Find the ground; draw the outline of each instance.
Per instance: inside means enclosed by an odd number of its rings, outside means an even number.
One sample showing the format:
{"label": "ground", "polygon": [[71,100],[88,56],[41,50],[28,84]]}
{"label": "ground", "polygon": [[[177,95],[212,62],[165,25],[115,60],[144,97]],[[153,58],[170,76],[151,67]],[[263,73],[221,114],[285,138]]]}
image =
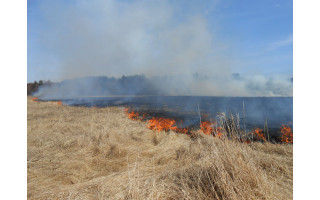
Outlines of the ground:
{"label": "ground", "polygon": [[202,134],[195,138],[191,138],[185,134],[181,134],[170,131],[158,133],[147,128],[147,122],[129,120],[121,107],[97,108],[75,107],[60,105],[56,102],[42,102],[32,101],[32,97],[28,97],[28,109],[27,113],[28,127],[28,154],[27,158],[28,188],[28,199],[292,199],[293,185],[293,145],[289,144],[254,143],[248,144],[227,140],[223,140]]}

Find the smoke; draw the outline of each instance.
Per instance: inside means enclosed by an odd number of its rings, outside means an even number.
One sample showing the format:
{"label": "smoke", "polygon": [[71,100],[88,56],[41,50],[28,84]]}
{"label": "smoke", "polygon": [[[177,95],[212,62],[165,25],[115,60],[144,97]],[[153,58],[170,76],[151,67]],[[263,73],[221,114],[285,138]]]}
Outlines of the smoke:
{"label": "smoke", "polygon": [[[43,99],[50,99],[73,98],[94,96],[135,95],[165,95],[206,96],[269,96],[273,97],[282,96],[293,96],[288,91],[283,89],[292,87],[290,80],[283,80],[273,76],[268,78],[263,76],[256,76],[250,77],[250,79],[242,77],[237,74],[228,78],[227,80],[223,80],[219,77],[202,76],[198,74],[194,74],[192,77],[180,76],[153,76],[149,78],[143,75],[123,76],[117,79],[103,76],[99,77],[96,76],[79,78],[62,81],[62,82],[44,86],[34,95],[39,96]],[[222,84],[226,82],[229,84]]]}
{"label": "smoke", "polygon": [[[59,60],[59,68],[60,80],[71,79],[82,77],[97,76],[120,77],[124,75],[144,74],[147,78],[154,93],[173,95],[203,95],[226,96],[292,96],[292,83],[285,77],[268,77],[261,75],[246,77],[235,78],[231,76],[234,68],[230,61],[232,57],[228,50],[231,45],[221,41],[213,32],[204,15],[196,8],[186,14],[179,12],[178,6],[166,0],[146,1],[93,1],[82,0],[65,3],[59,1],[42,1],[41,7],[46,25],[43,29],[39,39]],[[40,94],[56,93],[83,96],[91,94],[93,89],[99,90],[99,86],[87,79],[83,82],[65,84],[61,87],[44,91],[40,90]],[[124,88],[127,93],[134,93]],[[94,95],[99,95],[97,91]]]}

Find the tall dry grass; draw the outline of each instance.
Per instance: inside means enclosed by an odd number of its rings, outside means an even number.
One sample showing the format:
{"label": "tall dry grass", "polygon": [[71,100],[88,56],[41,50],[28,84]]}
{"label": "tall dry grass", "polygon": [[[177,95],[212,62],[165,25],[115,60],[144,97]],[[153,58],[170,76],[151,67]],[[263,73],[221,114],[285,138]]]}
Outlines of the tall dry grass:
{"label": "tall dry grass", "polygon": [[113,107],[96,109],[81,107],[58,106],[56,102],[36,102],[28,97],[28,199],[292,199],[293,181],[293,166],[292,145],[285,145],[266,143],[257,143],[245,144],[230,140],[219,139],[202,134],[195,138],[191,138],[187,135],[170,132],[163,132],[157,133],[146,128],[146,122],[133,121],[127,118],[122,108]]}

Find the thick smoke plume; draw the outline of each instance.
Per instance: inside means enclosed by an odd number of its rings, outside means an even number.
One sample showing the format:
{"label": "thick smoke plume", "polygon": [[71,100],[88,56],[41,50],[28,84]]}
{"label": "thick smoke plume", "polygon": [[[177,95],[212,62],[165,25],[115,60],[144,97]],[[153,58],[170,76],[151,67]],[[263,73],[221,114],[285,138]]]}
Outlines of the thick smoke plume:
{"label": "thick smoke plume", "polygon": [[250,77],[250,79],[242,78],[238,76],[232,76],[226,80],[221,80],[220,83],[228,82],[228,85],[219,84],[216,81],[219,77],[204,77],[194,74],[194,76],[188,78],[176,76],[157,76],[149,78],[143,75],[123,76],[117,79],[104,76],[98,77],[88,77],[72,79],[42,87],[39,92],[33,95],[39,96],[43,99],[52,99],[71,98],[95,96],[108,96],[131,95],[187,95],[210,96],[290,96],[287,90],[283,89],[292,87],[292,82],[289,80],[278,80],[273,78],[257,77]]}
{"label": "thick smoke plume", "polygon": [[62,96],[66,95],[71,96],[104,95],[108,93],[106,88],[111,87],[101,83],[94,78],[81,78],[97,76],[117,77],[143,74],[142,80],[147,86],[135,81],[129,87],[123,86],[114,86],[123,92],[113,93],[134,94],[199,95],[228,96],[292,96],[292,82],[286,77],[268,77],[260,75],[245,76],[241,75],[232,76],[234,67],[230,61],[232,57],[228,51],[230,44],[223,43],[213,32],[206,19],[200,12],[195,11],[183,15],[175,5],[168,1],[135,1],[131,2],[110,0],[106,1],[83,1],[72,1],[68,4],[62,4],[57,1],[45,1],[41,7],[47,24],[39,36],[41,41],[57,58],[60,64],[60,80],[73,79],[68,81],[63,81],[59,86],[41,89],[38,95]]}

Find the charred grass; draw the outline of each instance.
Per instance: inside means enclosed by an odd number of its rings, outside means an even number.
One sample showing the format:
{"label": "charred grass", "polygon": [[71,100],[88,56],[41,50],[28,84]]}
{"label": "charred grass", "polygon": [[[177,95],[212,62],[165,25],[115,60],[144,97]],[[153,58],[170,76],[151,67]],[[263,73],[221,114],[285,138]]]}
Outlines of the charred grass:
{"label": "charred grass", "polygon": [[128,119],[122,108],[114,107],[94,109],[90,108],[59,105],[55,102],[36,102],[28,97],[28,160],[27,164],[28,180],[28,199],[292,199],[293,181],[293,166],[292,145],[252,142],[254,143],[246,144],[231,140],[217,138],[199,133],[195,133],[193,138],[185,134],[179,134],[171,131],[158,133],[147,128],[147,123]]}

